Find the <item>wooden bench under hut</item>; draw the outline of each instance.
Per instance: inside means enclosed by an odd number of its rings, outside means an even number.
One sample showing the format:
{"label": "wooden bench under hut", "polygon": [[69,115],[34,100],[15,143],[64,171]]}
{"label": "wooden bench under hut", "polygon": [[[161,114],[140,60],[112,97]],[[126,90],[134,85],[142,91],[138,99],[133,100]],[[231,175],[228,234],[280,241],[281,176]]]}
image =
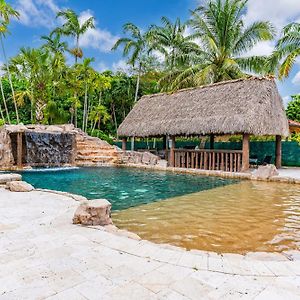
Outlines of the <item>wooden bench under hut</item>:
{"label": "wooden bench under hut", "polygon": [[[174,167],[229,171],[234,172],[249,171],[249,150],[250,146],[249,139],[250,135],[261,136],[276,136],[275,164],[277,168],[281,168],[281,138],[289,135],[289,128],[282,100],[280,96],[274,78],[265,78],[249,77],[251,78],[228,81],[190,89],[181,90],[172,94],[164,93],[144,96],[136,104],[132,110],[118,128],[118,135],[123,137],[123,150],[126,151],[126,142],[128,137],[140,138],[159,137],[167,137],[172,140],[168,158],[169,166]],[[214,139],[216,135],[243,135],[242,150],[214,150]],[[195,137],[210,136],[210,149],[175,149],[176,137]]]}

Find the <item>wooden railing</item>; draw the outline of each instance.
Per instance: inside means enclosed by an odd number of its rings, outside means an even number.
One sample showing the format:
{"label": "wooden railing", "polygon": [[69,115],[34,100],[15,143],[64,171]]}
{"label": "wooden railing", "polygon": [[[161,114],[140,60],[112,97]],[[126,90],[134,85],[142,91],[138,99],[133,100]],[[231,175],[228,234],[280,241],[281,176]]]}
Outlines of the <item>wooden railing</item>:
{"label": "wooden railing", "polygon": [[202,149],[196,150],[178,149],[174,149],[174,162],[169,160],[169,165],[180,168],[187,168],[209,170],[219,170],[231,172],[240,172],[242,168],[242,151],[238,150],[212,150]]}

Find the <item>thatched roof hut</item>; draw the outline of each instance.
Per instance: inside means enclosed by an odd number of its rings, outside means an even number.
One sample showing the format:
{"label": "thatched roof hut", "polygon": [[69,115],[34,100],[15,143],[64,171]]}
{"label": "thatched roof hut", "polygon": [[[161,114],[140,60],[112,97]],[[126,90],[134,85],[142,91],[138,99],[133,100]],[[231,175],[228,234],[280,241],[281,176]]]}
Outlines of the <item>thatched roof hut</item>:
{"label": "thatched roof hut", "polygon": [[239,134],[244,133],[256,135],[269,135],[288,136],[289,132],[289,127],[282,101],[276,86],[275,79],[250,77],[250,78],[223,82],[206,86],[182,90],[172,94],[165,93],[147,96],[141,98],[119,127],[118,132],[119,136],[136,137],[152,137],[168,135],[173,136],[185,136],[214,134],[218,135],[227,134]]}

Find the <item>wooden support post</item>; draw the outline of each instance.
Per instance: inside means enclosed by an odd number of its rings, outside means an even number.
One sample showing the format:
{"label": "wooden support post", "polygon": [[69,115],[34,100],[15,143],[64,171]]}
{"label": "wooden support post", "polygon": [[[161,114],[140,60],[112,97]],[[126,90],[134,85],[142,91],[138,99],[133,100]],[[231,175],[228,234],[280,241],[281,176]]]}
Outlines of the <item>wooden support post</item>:
{"label": "wooden support post", "polygon": [[246,132],[243,136],[243,147],[242,152],[243,150],[242,157],[242,172],[247,172],[249,169],[249,157],[250,149],[249,134],[246,134]]}
{"label": "wooden support post", "polygon": [[165,150],[167,149],[167,144],[166,146],[167,141],[167,137],[165,136],[163,136],[163,146],[162,146],[164,151]]}
{"label": "wooden support post", "polygon": [[175,166],[175,141],[176,143],[175,138],[176,137],[172,136],[171,139],[170,157],[170,166],[173,167]]}
{"label": "wooden support post", "polygon": [[127,139],[128,138],[124,137],[122,139],[122,151],[125,152],[126,152],[127,148]]}
{"label": "wooden support post", "polygon": [[135,138],[133,137],[131,137],[131,151],[134,151]]}
{"label": "wooden support post", "polygon": [[211,134],[210,137],[210,149],[214,149],[214,134]]}
{"label": "wooden support post", "polygon": [[17,164],[18,168],[21,168],[22,166],[23,147],[22,142],[23,142],[22,139],[22,134],[23,133],[19,132],[17,134]]}
{"label": "wooden support post", "polygon": [[281,138],[282,140],[281,136],[277,135],[276,134],[276,138],[275,153],[275,164],[277,169],[281,168],[282,164],[282,147]]}

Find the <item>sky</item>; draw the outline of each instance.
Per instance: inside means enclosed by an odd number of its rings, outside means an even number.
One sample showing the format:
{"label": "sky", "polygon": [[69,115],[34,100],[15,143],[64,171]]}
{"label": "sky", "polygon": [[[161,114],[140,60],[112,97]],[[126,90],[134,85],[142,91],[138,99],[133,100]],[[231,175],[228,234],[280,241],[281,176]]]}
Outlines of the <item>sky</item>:
{"label": "sky", "polygon": [[[61,21],[55,18],[57,12],[70,7],[79,15],[81,20],[86,20],[89,16],[94,16],[96,20],[96,29],[91,29],[81,38],[80,43],[86,57],[95,57],[94,68],[99,71],[110,69],[114,71],[119,70],[126,70],[126,59],[122,57],[121,49],[112,53],[111,48],[119,37],[123,36],[122,25],[127,22],[132,22],[145,31],[152,24],[159,24],[161,16],[166,16],[173,20],[179,17],[183,20],[187,20],[190,15],[190,11],[205,0],[84,0],[7,0],[20,14],[20,20],[11,22],[10,32],[5,41],[5,46],[9,57],[16,55],[21,47],[38,47],[42,42],[40,38],[43,35],[48,35],[55,27],[59,26]],[[293,21],[300,22],[300,0],[248,0],[248,6],[243,17],[246,25],[259,20],[269,21],[276,27],[278,37],[283,26]],[[289,77],[283,81],[278,83],[278,87],[285,104],[290,100],[290,95],[300,94],[300,58],[296,63]],[[274,48],[274,42],[264,42],[257,45],[252,49],[250,54],[259,55],[270,54]],[[70,47],[74,41],[69,41]],[[3,62],[2,56],[0,62]]]}

